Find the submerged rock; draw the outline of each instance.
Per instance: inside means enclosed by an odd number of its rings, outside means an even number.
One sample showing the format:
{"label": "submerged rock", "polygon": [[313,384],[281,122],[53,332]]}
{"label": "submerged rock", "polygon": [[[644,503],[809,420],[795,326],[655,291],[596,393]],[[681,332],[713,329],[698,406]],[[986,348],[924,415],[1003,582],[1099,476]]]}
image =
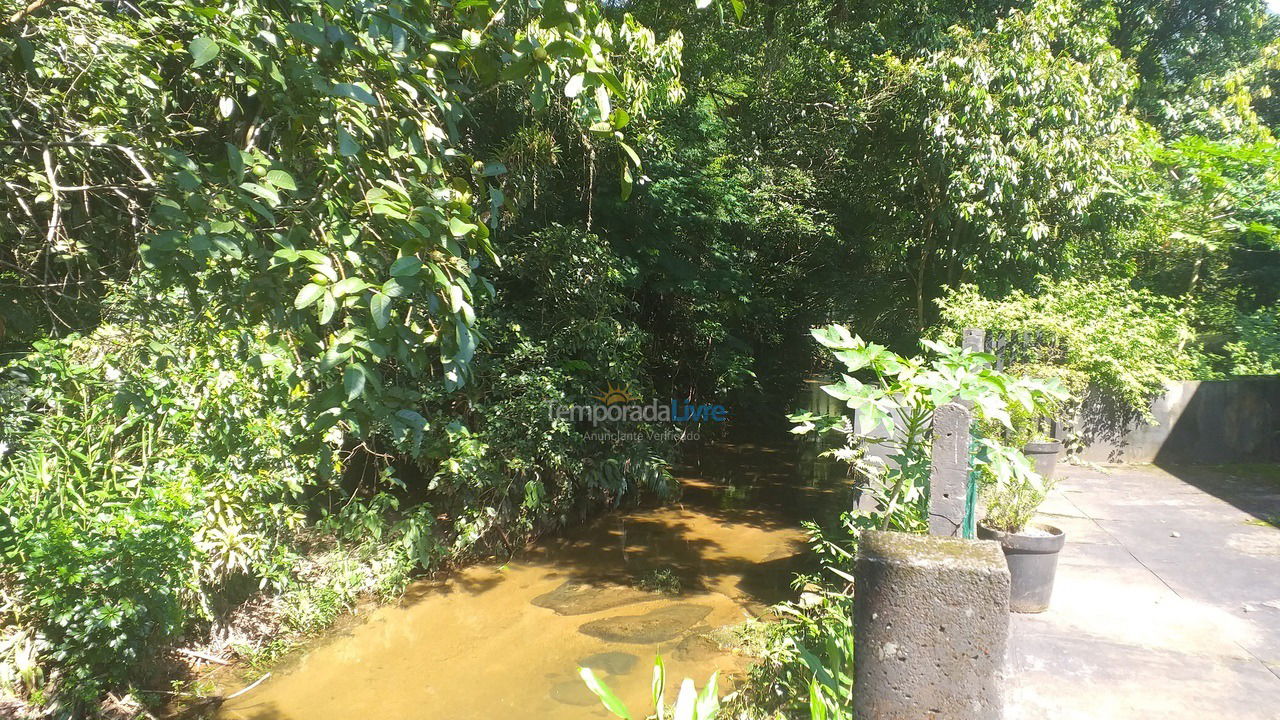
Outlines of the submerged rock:
{"label": "submerged rock", "polygon": [[671,640],[695,625],[711,612],[712,607],[690,603],[679,603],[658,608],[643,614],[599,619],[585,624],[578,629],[581,633],[612,642],[647,644]]}
{"label": "submerged rock", "polygon": [[550,697],[557,702],[568,705],[583,706],[595,705],[600,702],[580,678],[555,683],[550,690]]}
{"label": "submerged rock", "polygon": [[624,675],[630,673],[634,668],[638,659],[637,655],[621,652],[602,652],[580,659],[577,664],[581,667],[587,667],[598,673],[602,672],[611,675]]}
{"label": "submerged rock", "polygon": [[550,592],[537,596],[531,601],[532,605],[549,609],[566,616],[588,614],[611,609],[625,605],[660,599],[660,595],[617,584],[596,584],[573,580],[569,580]]}
{"label": "submerged rock", "polygon": [[672,654],[675,659],[686,661],[699,662],[720,655],[722,651],[718,642],[706,633],[698,632],[687,636],[681,640],[674,650]]}

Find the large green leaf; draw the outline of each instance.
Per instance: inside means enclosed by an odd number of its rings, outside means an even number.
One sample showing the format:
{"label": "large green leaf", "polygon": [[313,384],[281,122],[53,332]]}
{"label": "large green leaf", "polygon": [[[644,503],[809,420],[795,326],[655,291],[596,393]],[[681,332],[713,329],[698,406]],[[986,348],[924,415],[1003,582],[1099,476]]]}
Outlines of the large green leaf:
{"label": "large green leaf", "polygon": [[324,288],[316,284],[312,283],[305,286],[300,290],[295,298],[294,306],[298,309],[303,309],[311,305],[324,294]]}
{"label": "large green leaf", "polygon": [[332,293],[338,298],[363,291],[368,286],[363,280],[357,277],[350,277],[342,280],[335,284],[332,289]]}
{"label": "large green leaf", "polygon": [[356,364],[352,364],[345,369],[343,375],[343,384],[348,400],[353,400],[363,394],[366,386],[366,376],[361,367]]}
{"label": "large green leaf", "polygon": [[652,703],[656,709],[660,719],[664,711],[663,709],[665,685],[665,667],[661,654],[656,654],[655,656],[651,684]]}
{"label": "large green leaf", "polygon": [[402,278],[415,276],[419,273],[423,266],[422,261],[416,256],[406,256],[398,259],[391,265],[390,272],[393,277]]}
{"label": "large green leaf", "polygon": [[391,299],[388,295],[380,292],[376,292],[370,296],[370,310],[376,326],[380,329],[384,328],[389,324]]}
{"label": "large green leaf", "polygon": [[375,107],[379,106],[377,99],[368,88],[369,87],[356,83],[336,83],[333,87],[333,94],[337,96],[352,99],[370,106]]}
{"label": "large green leaf", "polygon": [[218,56],[220,49],[219,44],[213,39],[207,36],[196,36],[188,45],[188,50],[192,58],[192,67],[200,67],[212,61]]}
{"label": "large green leaf", "polygon": [[355,138],[345,127],[340,126],[337,128],[338,148],[340,154],[345,157],[352,157],[358,155],[361,151],[361,147],[359,143]]}
{"label": "large green leaf", "polygon": [[328,43],[322,29],[308,23],[292,22],[286,25],[286,30],[294,37],[308,44],[321,48],[327,47]]}
{"label": "large green leaf", "polygon": [[616,716],[625,720],[631,720],[631,716],[625,705],[602,680],[597,679],[590,668],[580,667],[579,672],[580,676],[589,689],[599,698],[607,709]]}
{"label": "large green leaf", "polygon": [[265,177],[266,181],[278,188],[282,188],[288,190],[297,190],[297,186],[292,176],[287,172],[277,169],[268,171]]}

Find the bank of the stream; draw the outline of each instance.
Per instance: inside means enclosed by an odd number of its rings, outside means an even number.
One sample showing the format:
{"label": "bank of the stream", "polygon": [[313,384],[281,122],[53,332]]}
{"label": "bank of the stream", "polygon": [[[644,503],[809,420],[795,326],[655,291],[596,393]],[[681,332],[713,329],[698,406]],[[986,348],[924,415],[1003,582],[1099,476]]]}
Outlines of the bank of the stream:
{"label": "bank of the stream", "polygon": [[[702,682],[714,671],[721,672],[723,693],[733,689],[751,663],[752,624],[767,619],[769,605],[792,597],[791,578],[809,562],[801,523],[847,507],[838,474],[785,442],[717,444],[693,452],[675,473],[685,490],[680,501],[665,506],[612,513],[563,536],[537,544],[506,560],[491,559],[442,578],[415,583],[398,604],[379,608],[279,663],[267,681],[222,705],[215,715],[221,720],[270,720],[366,717],[457,717],[574,719],[600,716],[605,712],[576,675],[578,666],[592,666],[633,708],[646,705],[653,655],[663,653],[671,684],[688,675]],[[224,673],[225,693],[240,679]]]}

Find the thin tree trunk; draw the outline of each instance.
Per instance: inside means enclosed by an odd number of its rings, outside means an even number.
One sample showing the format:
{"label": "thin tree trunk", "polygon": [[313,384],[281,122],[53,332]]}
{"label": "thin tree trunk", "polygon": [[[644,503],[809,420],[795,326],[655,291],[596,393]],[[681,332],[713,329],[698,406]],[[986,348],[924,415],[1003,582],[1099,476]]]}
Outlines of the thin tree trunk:
{"label": "thin tree trunk", "polygon": [[923,331],[926,326],[925,310],[926,300],[926,292],[925,285],[929,261],[932,254],[934,242],[934,221],[931,214],[925,225],[925,243],[921,250],[920,261],[916,276],[916,311],[919,330]]}

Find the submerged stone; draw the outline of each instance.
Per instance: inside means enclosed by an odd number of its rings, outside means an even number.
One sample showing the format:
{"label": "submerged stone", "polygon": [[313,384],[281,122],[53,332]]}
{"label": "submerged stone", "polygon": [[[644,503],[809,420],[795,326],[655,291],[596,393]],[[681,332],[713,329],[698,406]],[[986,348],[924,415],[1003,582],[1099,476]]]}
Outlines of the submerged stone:
{"label": "submerged stone", "polygon": [[671,640],[695,625],[711,612],[711,607],[690,603],[679,603],[658,608],[643,614],[599,619],[585,624],[578,629],[584,634],[612,642],[647,644]]}
{"label": "submerged stone", "polygon": [[635,666],[638,658],[634,655],[622,652],[602,652],[580,659],[578,663],[580,667],[587,667],[598,673],[602,672],[611,675],[624,675],[630,673]]}
{"label": "submerged stone", "polygon": [[552,687],[549,694],[552,699],[563,704],[579,706],[588,706],[595,705],[600,702],[580,678],[555,683]]}
{"label": "submerged stone", "polygon": [[558,614],[566,616],[588,614],[616,608],[620,606],[659,599],[660,595],[617,584],[598,584],[569,580],[550,592],[537,596],[531,601],[533,605],[553,610]]}
{"label": "submerged stone", "polygon": [[683,661],[698,662],[712,658],[721,654],[721,649],[719,643],[707,634],[702,632],[689,635],[682,639],[672,653],[674,658]]}

